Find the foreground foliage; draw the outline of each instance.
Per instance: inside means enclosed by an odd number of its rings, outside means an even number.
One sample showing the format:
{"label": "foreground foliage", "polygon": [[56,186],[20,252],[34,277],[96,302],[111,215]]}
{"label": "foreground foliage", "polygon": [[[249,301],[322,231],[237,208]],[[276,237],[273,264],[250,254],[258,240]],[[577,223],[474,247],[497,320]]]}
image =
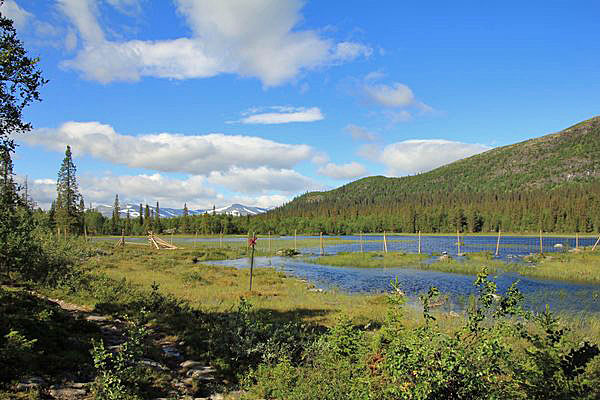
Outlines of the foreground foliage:
{"label": "foreground foliage", "polygon": [[435,289],[422,296],[425,325],[410,329],[401,324],[402,316],[401,300],[394,294],[390,299],[390,313],[383,327],[373,332],[364,332],[357,329],[347,320],[343,320],[305,351],[303,361],[296,364],[285,358],[270,364],[262,363],[246,382],[249,390],[246,398],[289,399],[450,399],[496,398],[501,399],[529,398],[534,399],[594,399],[600,396],[600,359],[598,345],[585,341],[577,342],[551,313],[531,314],[519,307],[522,297],[514,284],[503,296],[496,293],[496,286],[483,271],[475,282],[479,292],[477,303],[468,313],[464,326],[453,335],[440,330],[428,306],[438,293]]}

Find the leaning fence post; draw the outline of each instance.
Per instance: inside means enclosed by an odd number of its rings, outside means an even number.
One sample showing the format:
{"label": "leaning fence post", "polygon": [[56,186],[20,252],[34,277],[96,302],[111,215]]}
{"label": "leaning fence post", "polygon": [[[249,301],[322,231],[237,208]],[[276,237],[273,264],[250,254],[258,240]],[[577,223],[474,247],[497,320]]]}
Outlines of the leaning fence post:
{"label": "leaning fence post", "polygon": [[600,235],[597,240],[593,246],[591,251],[594,251],[600,241]]}
{"label": "leaning fence post", "polygon": [[384,252],[386,253],[388,252],[387,245],[386,233],[384,230],[383,235]]}
{"label": "leaning fence post", "polygon": [[254,264],[254,256],[256,241],[256,235],[255,233],[253,238],[248,240],[248,246],[251,247],[251,260],[250,273],[250,277],[249,290],[252,291],[253,268]]}
{"label": "leaning fence post", "polygon": [[498,232],[498,236],[497,240],[496,251],[495,255],[498,256],[499,254],[500,239],[501,235],[501,231],[499,228]]}

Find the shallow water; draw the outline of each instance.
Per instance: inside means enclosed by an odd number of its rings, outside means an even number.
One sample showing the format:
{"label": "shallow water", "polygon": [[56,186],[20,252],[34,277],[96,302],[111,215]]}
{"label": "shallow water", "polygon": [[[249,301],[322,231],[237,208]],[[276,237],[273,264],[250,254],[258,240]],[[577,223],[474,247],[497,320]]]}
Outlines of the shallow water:
{"label": "shallow water", "polygon": [[[391,289],[390,281],[397,278],[401,289],[413,302],[418,294],[426,292],[431,286],[435,286],[443,293],[450,297],[445,309],[461,309],[467,302],[469,295],[477,293],[473,284],[475,277],[471,275],[458,274],[410,268],[371,268],[337,267],[313,264],[298,258],[274,257],[255,257],[255,268],[272,267],[285,272],[289,275],[308,280],[316,286],[325,289],[338,288],[349,293],[372,292],[387,292]],[[495,278],[499,292],[503,293],[515,280],[519,280],[518,287],[525,296],[528,308],[542,310],[547,303],[554,311],[600,312],[600,285],[582,284],[529,278],[513,273],[502,273]],[[232,260],[208,261],[204,264],[229,266],[240,268],[249,268],[249,258]]]}
{"label": "shallow water", "polygon": [[[456,236],[421,236],[421,253],[428,254],[446,252],[451,255],[462,253],[487,251],[495,253],[498,239],[496,235],[482,236],[460,236],[460,247]],[[362,236],[362,247],[361,243],[361,237],[357,235],[349,235],[347,236],[324,236],[324,251],[328,254],[335,254],[341,252],[352,252],[367,251],[383,251],[383,235],[374,235]],[[512,236],[500,236],[498,258],[505,260],[517,259],[529,254],[540,252],[540,237]],[[417,253],[419,248],[419,240],[417,236],[411,235],[386,235],[388,251],[400,251],[408,253]],[[563,252],[576,247],[576,238],[548,236],[543,238],[541,247],[544,253]],[[173,243],[221,243],[239,243],[247,241],[245,237],[229,237],[221,239],[217,237],[207,238],[173,238]],[[593,237],[583,237],[578,240],[578,246],[593,246],[597,239]],[[303,254],[320,254],[319,246],[299,248]],[[264,250],[268,245],[268,238],[259,235],[257,246]],[[284,236],[280,237],[273,237],[273,240],[291,241],[289,247],[293,247],[294,236]],[[298,236],[296,240],[313,239],[318,240],[320,236]],[[352,243],[331,243],[332,238],[341,239],[345,241],[355,241]],[[146,242],[146,238],[127,238],[127,241],[138,242]],[[113,238],[99,238],[95,240],[117,240]],[[170,237],[166,234],[163,239],[170,241]]]}

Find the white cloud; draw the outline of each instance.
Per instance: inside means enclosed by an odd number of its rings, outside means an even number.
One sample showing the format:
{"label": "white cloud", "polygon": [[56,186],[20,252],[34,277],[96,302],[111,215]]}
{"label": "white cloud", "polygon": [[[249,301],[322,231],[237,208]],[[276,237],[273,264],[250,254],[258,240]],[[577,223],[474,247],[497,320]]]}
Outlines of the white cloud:
{"label": "white cloud", "polygon": [[232,167],[249,168],[268,167],[282,169],[288,169],[302,161],[311,159],[316,153],[310,146],[286,144],[257,137],[215,133],[203,135],[184,135],[168,133],[150,134],[134,136],[118,134],[111,126],[97,122],[68,122],[55,129],[37,129],[20,139],[31,145],[41,145],[48,149],[62,152],[67,145],[71,145],[73,153],[77,155],[87,154],[114,163],[137,168],[144,168],[164,172],[180,172],[198,175],[207,175],[214,171],[228,172]]}
{"label": "white cloud", "polygon": [[0,7],[0,13],[4,16],[10,19],[14,22],[14,26],[18,29],[24,28],[29,18],[33,15],[22,8],[13,0],[5,0],[3,4]]}
{"label": "white cloud", "polygon": [[373,71],[367,74],[364,78],[365,81],[374,81],[379,80],[385,77],[386,75],[383,71],[377,70],[379,71]]}
{"label": "white cloud", "polygon": [[135,81],[144,76],[178,79],[201,78],[215,76],[224,73],[233,73],[241,76],[259,78],[265,86],[275,86],[294,79],[305,70],[317,67],[351,60],[357,57],[370,55],[372,50],[364,45],[351,42],[336,43],[322,37],[315,31],[294,29],[302,18],[300,11],[304,2],[298,0],[258,0],[250,2],[245,0],[211,1],[176,0],[177,11],[184,17],[192,31],[192,36],[170,40],[154,41],[133,40],[117,42],[106,39],[97,19],[97,10],[92,0],[59,0],[61,8],[78,30],[83,40],[83,47],[74,59],[66,61],[63,65],[80,71],[86,78],[105,83],[117,80]]}
{"label": "white cloud", "polygon": [[411,88],[404,84],[396,82],[389,85],[375,83],[373,82],[384,76],[378,72],[372,72],[365,77],[365,82],[371,82],[362,85],[362,91],[364,96],[372,103],[387,108],[379,113],[386,117],[392,123],[406,122],[412,119],[414,114],[422,115],[436,112],[432,107],[416,99],[416,98]]}
{"label": "white cloud", "polygon": [[55,185],[57,184],[56,180],[52,179],[36,179],[32,182],[35,184],[44,185]]}
{"label": "white cloud", "polygon": [[322,175],[327,176],[331,178],[340,180],[345,179],[350,179],[355,178],[366,175],[367,171],[364,166],[356,162],[352,162],[345,164],[337,165],[333,163],[329,163],[322,167],[318,169],[318,173]]}
{"label": "white cloud", "polygon": [[359,43],[349,42],[339,42],[336,46],[333,58],[340,61],[349,61],[357,58],[363,56],[367,58],[372,54],[372,48]]}
{"label": "white cloud", "polygon": [[244,193],[260,193],[268,191],[278,191],[292,193],[302,191],[311,190],[319,186],[315,182],[293,170],[287,169],[273,169],[265,167],[253,168],[242,168],[234,167],[226,172],[212,172],[207,179],[211,183],[221,185],[233,191]]}
{"label": "white cloud", "polygon": [[483,152],[491,148],[480,144],[471,144],[453,141],[438,139],[432,139],[428,140],[408,140],[391,144],[385,147],[381,153],[379,158],[388,168],[389,175],[403,175],[415,173],[425,172],[446,164]]}
{"label": "white cloud", "polygon": [[110,5],[114,7],[121,12],[127,15],[136,15],[141,13],[141,5],[139,0],[106,0]]}
{"label": "white cloud", "polygon": [[174,179],[158,174],[146,175],[106,176],[100,177],[84,176],[80,178],[80,190],[87,204],[92,203],[112,204],[116,194],[119,194],[120,202],[139,202],[144,200],[150,203],[160,202],[161,206],[165,207],[182,208],[184,203],[193,208],[210,208],[218,198],[218,194],[214,189],[207,186],[205,178],[198,176],[192,176],[186,179]]}
{"label": "white cloud", "polygon": [[369,144],[365,144],[361,146],[358,150],[357,154],[362,157],[368,160],[373,161],[377,161],[378,163],[382,150],[379,144],[369,143]]}
{"label": "white cloud", "polygon": [[[101,177],[83,176],[78,178],[80,190],[84,198],[86,206],[104,204],[112,205],[116,194],[118,194],[121,204],[145,202],[152,204],[159,200],[161,207],[182,208],[185,202],[190,209],[210,209],[214,205],[221,206],[239,203],[249,206],[256,206],[266,208],[278,206],[290,200],[290,196],[282,194],[263,194],[256,196],[251,196],[235,194],[230,196],[226,196],[207,185],[207,181],[204,177],[193,176],[186,179],[174,179],[160,174],[120,176],[106,175]],[[56,197],[56,181],[52,179],[37,179],[29,183],[29,193],[40,208],[47,209]],[[24,177],[17,177],[18,182],[23,182]]]}
{"label": "white cloud", "polygon": [[359,126],[353,124],[349,124],[343,129],[351,135],[354,140],[373,141],[377,140],[377,135]]}
{"label": "white cloud", "polygon": [[406,107],[415,104],[415,97],[412,90],[406,85],[399,83],[395,83],[390,86],[384,84],[366,85],[364,87],[365,92],[371,100],[380,105],[387,107]]}
{"label": "white cloud", "polygon": [[276,195],[263,195],[255,197],[243,196],[233,196],[228,204],[232,203],[236,203],[264,208],[270,208],[280,206],[292,199],[288,196],[275,194]]}
{"label": "white cloud", "polygon": [[279,124],[295,122],[312,122],[325,119],[319,108],[315,107],[310,108],[298,107],[295,108],[281,108],[280,112],[276,112],[258,113],[246,116],[239,122],[246,124]]}

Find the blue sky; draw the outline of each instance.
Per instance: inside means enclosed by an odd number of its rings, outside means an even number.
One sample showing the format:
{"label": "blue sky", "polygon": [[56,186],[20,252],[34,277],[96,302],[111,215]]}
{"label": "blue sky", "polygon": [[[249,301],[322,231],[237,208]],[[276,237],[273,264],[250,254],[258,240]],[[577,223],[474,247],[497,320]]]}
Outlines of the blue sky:
{"label": "blue sky", "polygon": [[308,190],[329,189],[368,175],[402,176],[427,171],[438,166],[492,148],[551,133],[600,113],[600,4],[596,1],[431,1],[415,2],[381,1],[197,0],[6,0],[0,11],[14,20],[20,36],[32,55],[41,57],[40,66],[49,82],[42,90],[43,101],[30,107],[25,114],[36,130],[20,137],[14,171],[28,178],[35,200],[44,207],[55,197],[55,178],[67,144],[73,146],[81,190],[87,203],[111,203],[116,193],[125,202],[160,201],[162,206],[204,208],[237,202],[265,207],[276,206]]}

